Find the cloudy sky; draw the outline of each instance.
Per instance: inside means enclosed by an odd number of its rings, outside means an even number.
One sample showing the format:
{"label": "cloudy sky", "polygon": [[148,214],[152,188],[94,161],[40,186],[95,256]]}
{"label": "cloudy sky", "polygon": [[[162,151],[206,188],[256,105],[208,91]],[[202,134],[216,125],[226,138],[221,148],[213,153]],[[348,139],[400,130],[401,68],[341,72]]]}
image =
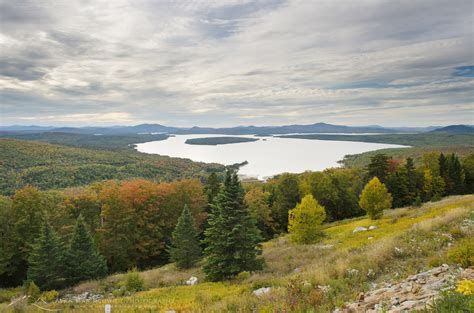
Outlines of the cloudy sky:
{"label": "cloudy sky", "polygon": [[469,0],[403,0],[399,1],[269,0],[255,1],[233,0],[174,0],[164,1],[126,0],[82,1],[66,0],[0,0],[0,124],[73,125],[124,125],[153,122],[176,126],[211,126],[266,125],[324,122],[351,125],[419,126],[474,123],[474,79],[473,2]]}

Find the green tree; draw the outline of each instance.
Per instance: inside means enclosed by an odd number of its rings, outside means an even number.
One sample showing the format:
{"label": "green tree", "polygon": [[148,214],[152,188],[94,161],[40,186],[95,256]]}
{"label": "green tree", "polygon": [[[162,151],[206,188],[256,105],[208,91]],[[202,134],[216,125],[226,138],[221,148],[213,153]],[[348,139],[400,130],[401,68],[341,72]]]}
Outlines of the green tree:
{"label": "green tree", "polygon": [[210,204],[212,203],[219,192],[221,185],[220,181],[216,173],[212,172],[208,177],[205,183],[204,189],[208,199],[208,203]]}
{"label": "green tree", "polygon": [[40,232],[44,214],[48,211],[48,203],[43,193],[34,187],[28,186],[17,191],[13,197],[12,207],[13,211],[14,255],[10,264],[12,273],[16,279],[14,283],[19,284],[26,279],[28,264],[28,259],[34,243]]}
{"label": "green tree", "polygon": [[74,230],[70,244],[66,253],[64,262],[65,266],[65,271],[67,278],[69,284],[74,284],[81,281],[99,278],[105,276],[107,273],[107,268],[105,260],[98,252],[94,244],[93,239],[88,230],[83,216],[79,214]]}
{"label": "green tree", "polygon": [[301,244],[309,244],[317,242],[320,238],[322,234],[321,227],[322,222],[326,219],[326,213],[324,207],[317,202],[312,195],[306,195],[298,205],[293,209],[289,211],[288,231],[290,235],[290,238],[293,242]]}
{"label": "green tree", "polygon": [[15,285],[16,281],[15,276],[15,270],[14,261],[15,252],[13,224],[14,221],[13,216],[12,202],[10,198],[2,196],[0,196],[0,270],[0,287],[5,287]]}
{"label": "green tree", "polygon": [[33,281],[43,290],[57,289],[65,286],[64,271],[64,250],[59,237],[46,219],[44,222],[39,236],[35,242],[28,260],[29,265],[27,274],[28,280]]}
{"label": "green tree", "polygon": [[216,281],[231,278],[243,271],[249,271],[259,269],[262,263],[257,259],[257,255],[262,253],[258,243],[261,239],[258,229],[255,225],[255,221],[251,216],[244,201],[243,190],[235,172],[228,170],[225,177],[224,186],[216,198],[208,221],[208,227],[205,231],[204,243],[207,245],[204,251],[207,258],[203,269],[209,280]]}
{"label": "green tree", "polygon": [[464,159],[462,163],[464,172],[465,174],[465,192],[468,193],[474,193],[474,153],[472,153],[467,156]]}
{"label": "green tree", "polygon": [[450,179],[451,183],[449,193],[452,194],[462,194],[464,191],[464,173],[460,162],[458,157],[457,157],[454,153],[450,155],[448,163],[448,175]]}
{"label": "green tree", "polygon": [[386,179],[389,173],[389,162],[390,158],[387,155],[379,153],[370,158],[372,159],[371,160],[368,166],[368,176],[370,180],[374,177],[378,177],[378,178],[381,182],[385,182]]}
{"label": "green tree", "polygon": [[177,267],[181,269],[191,268],[196,264],[200,257],[201,251],[199,244],[198,235],[194,224],[194,220],[187,205],[185,205],[181,215],[178,220],[177,224],[172,234],[172,244],[169,250],[169,253],[172,261],[175,262]]}
{"label": "green tree", "polygon": [[249,211],[252,216],[257,222],[257,226],[260,230],[264,238],[268,239],[272,238],[275,232],[275,224],[271,215],[271,209],[269,203],[270,193],[262,190],[262,188],[256,187],[249,190],[245,195],[245,200],[248,206]]}
{"label": "green tree", "polygon": [[392,202],[394,208],[402,207],[409,204],[412,199],[410,195],[409,189],[409,185],[407,172],[405,167],[401,167],[396,170],[396,172],[392,173],[387,177],[386,184],[388,190],[391,194],[393,198],[393,204]]}
{"label": "green tree", "polygon": [[365,210],[371,219],[376,219],[380,218],[383,214],[383,210],[390,209],[392,204],[392,199],[391,195],[387,190],[384,184],[375,176],[364,188],[361,194],[359,202],[361,208]]}
{"label": "green tree", "polygon": [[277,230],[282,233],[287,231],[288,223],[288,211],[293,208],[300,200],[299,187],[298,178],[294,175],[285,173],[280,176],[277,182],[277,186],[274,191],[275,195],[273,197],[272,216],[277,225]]}

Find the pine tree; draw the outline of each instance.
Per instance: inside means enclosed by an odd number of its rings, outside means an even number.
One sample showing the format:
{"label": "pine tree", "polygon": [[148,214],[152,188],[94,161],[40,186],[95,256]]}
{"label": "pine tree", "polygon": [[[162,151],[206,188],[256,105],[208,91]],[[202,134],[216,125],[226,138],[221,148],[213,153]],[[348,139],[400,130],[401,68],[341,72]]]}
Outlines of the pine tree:
{"label": "pine tree", "polygon": [[33,247],[28,260],[29,264],[27,275],[29,281],[33,281],[43,290],[57,289],[64,287],[65,283],[63,262],[64,258],[64,252],[62,244],[59,237],[46,219],[41,229],[40,234]]}
{"label": "pine tree", "polygon": [[181,215],[178,220],[177,224],[172,234],[172,245],[169,250],[171,260],[176,263],[176,266],[180,269],[184,269],[193,267],[199,259],[201,254],[198,237],[198,233],[196,229],[193,217],[187,205],[185,205]]}
{"label": "pine tree", "polygon": [[374,177],[378,177],[378,178],[381,182],[385,182],[386,179],[389,173],[389,162],[390,158],[387,155],[383,154],[377,154],[372,157],[371,156],[371,161],[369,165],[368,166],[368,171],[369,179],[372,179]]}
{"label": "pine tree", "polygon": [[205,236],[204,243],[207,245],[204,251],[207,258],[204,270],[209,280],[216,281],[231,278],[243,271],[249,271],[259,269],[262,263],[257,260],[257,255],[261,253],[258,243],[261,239],[259,231],[255,225],[255,221],[251,216],[244,201],[243,190],[235,172],[227,171],[223,188],[215,199],[209,219],[209,225],[205,232]]}
{"label": "pine tree", "polygon": [[89,232],[86,225],[85,220],[82,215],[79,215],[75,226],[70,244],[65,256],[65,270],[68,282],[74,284],[81,281],[103,277],[107,274],[107,268],[105,260],[103,256],[99,254],[94,244],[92,237]]}
{"label": "pine tree", "polygon": [[448,173],[450,180],[452,183],[450,193],[453,194],[462,194],[464,190],[464,175],[462,167],[458,157],[453,153],[449,158],[448,167]]}

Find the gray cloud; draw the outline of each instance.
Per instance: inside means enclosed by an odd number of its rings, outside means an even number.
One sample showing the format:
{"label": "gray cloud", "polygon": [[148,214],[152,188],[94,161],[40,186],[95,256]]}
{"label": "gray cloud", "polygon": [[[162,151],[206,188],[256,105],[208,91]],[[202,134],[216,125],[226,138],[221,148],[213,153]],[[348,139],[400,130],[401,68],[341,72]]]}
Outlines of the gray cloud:
{"label": "gray cloud", "polygon": [[420,125],[462,123],[473,123],[474,100],[472,67],[474,60],[472,33],[473,9],[471,1],[457,0],[448,2],[440,0],[400,1],[285,1],[281,0],[169,1],[73,1],[69,0],[19,1],[0,0],[0,124],[43,124],[74,125],[155,122],[184,126],[194,125],[223,126],[235,125],[328,122],[346,124]]}

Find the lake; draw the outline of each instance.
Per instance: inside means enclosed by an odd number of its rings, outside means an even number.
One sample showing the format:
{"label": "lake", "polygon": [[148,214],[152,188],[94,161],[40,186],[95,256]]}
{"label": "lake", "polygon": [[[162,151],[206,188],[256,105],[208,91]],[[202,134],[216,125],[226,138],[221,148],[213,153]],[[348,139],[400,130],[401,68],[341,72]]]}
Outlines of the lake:
{"label": "lake", "polygon": [[338,161],[348,154],[356,154],[381,149],[389,148],[406,147],[398,145],[340,141],[331,141],[266,137],[256,137],[252,135],[240,135],[236,137],[257,138],[261,140],[252,142],[229,144],[213,146],[207,145],[193,145],[185,144],[185,140],[195,138],[222,137],[228,136],[215,134],[209,135],[198,134],[194,135],[177,135],[162,141],[155,141],[136,144],[136,148],[139,152],[164,155],[172,157],[186,158],[196,161],[229,165],[246,161],[249,163],[239,169],[240,175],[262,179],[286,172],[293,173],[300,173],[308,170],[317,171],[339,166]]}

